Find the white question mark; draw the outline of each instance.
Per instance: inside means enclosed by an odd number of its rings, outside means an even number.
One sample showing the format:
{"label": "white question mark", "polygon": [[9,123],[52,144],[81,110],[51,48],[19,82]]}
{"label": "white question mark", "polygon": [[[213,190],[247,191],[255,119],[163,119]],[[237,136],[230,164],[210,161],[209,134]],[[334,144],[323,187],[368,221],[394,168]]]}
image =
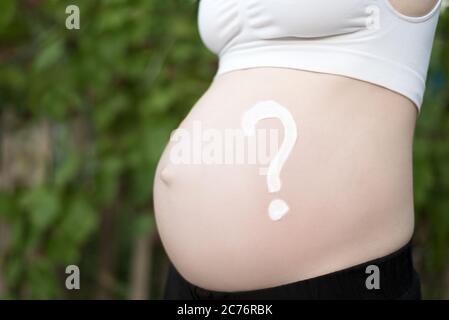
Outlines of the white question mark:
{"label": "white question mark", "polygon": [[[279,150],[270,163],[267,173],[267,181],[268,189],[270,193],[278,192],[281,188],[280,172],[284,164],[288,158],[296,142],[298,133],[296,124],[291,114],[288,109],[276,102],[270,100],[259,102],[243,114],[241,125],[246,136],[254,136],[257,122],[264,119],[272,118],[276,118],[280,120],[284,127],[284,140]],[[286,202],[280,199],[273,199],[270,204],[268,210],[270,218],[275,221],[279,220],[289,211],[289,207]]]}

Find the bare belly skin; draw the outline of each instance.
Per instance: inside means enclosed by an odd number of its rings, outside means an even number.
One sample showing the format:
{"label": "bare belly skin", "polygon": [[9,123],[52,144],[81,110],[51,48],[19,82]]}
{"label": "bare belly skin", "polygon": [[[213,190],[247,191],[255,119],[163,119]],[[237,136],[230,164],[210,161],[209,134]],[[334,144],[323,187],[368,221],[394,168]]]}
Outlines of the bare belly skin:
{"label": "bare belly skin", "polygon": [[[281,172],[282,188],[275,194],[268,193],[266,177],[259,174],[260,164],[172,164],[169,155],[174,142],[168,143],[157,169],[154,188],[154,198],[157,227],[167,254],[178,270],[189,281],[208,290],[229,291],[252,290],[280,285],[313,277],[335,271],[388,254],[404,245],[412,237],[414,226],[412,164],[412,143],[417,111],[415,106],[406,98],[385,88],[345,77],[280,68],[257,68],[227,73],[217,77],[179,127],[192,132],[194,121],[201,121],[203,127],[220,130],[241,128],[241,115],[259,101],[272,100],[288,108],[298,127],[298,139]],[[267,214],[267,206],[277,196],[288,202],[290,210],[280,221],[272,221]],[[258,128],[283,130],[281,123],[275,118],[258,122]]]}

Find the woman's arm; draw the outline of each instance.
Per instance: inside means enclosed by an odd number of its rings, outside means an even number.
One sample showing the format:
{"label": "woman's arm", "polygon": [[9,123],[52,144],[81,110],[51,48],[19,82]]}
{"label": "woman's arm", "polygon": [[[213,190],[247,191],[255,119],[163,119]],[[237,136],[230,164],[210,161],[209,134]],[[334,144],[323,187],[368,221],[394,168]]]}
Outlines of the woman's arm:
{"label": "woman's arm", "polygon": [[389,0],[392,6],[399,12],[405,15],[413,17],[418,17],[423,16],[430,12],[435,6],[438,2],[438,0],[417,0],[413,1],[407,0]]}

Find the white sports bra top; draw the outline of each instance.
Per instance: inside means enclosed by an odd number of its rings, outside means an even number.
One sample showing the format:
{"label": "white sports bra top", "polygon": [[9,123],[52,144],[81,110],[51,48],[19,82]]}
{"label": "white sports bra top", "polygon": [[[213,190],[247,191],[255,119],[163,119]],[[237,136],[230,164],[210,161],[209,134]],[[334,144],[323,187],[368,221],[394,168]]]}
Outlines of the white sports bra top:
{"label": "white sports bra top", "polygon": [[406,96],[413,101],[419,111],[422,103],[432,46],[442,0],[427,15],[420,17],[410,17],[403,15],[394,9],[388,0],[201,0],[199,9],[198,20],[200,36],[207,47],[219,56],[219,67],[216,75],[235,70],[257,67],[284,67],[346,76],[382,86]]}

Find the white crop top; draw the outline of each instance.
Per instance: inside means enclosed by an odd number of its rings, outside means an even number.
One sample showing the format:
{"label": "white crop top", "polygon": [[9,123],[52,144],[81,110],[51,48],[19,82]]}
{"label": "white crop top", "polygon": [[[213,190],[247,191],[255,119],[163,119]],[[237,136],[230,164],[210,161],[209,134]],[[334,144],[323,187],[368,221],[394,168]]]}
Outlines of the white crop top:
{"label": "white crop top", "polygon": [[216,75],[235,70],[257,67],[284,67],[346,76],[379,85],[399,93],[411,99],[419,110],[422,103],[432,46],[442,0],[427,15],[420,17],[410,17],[403,15],[394,9],[388,0],[201,0],[199,10],[198,22],[200,35],[206,46],[213,52],[219,55],[219,68]]}

